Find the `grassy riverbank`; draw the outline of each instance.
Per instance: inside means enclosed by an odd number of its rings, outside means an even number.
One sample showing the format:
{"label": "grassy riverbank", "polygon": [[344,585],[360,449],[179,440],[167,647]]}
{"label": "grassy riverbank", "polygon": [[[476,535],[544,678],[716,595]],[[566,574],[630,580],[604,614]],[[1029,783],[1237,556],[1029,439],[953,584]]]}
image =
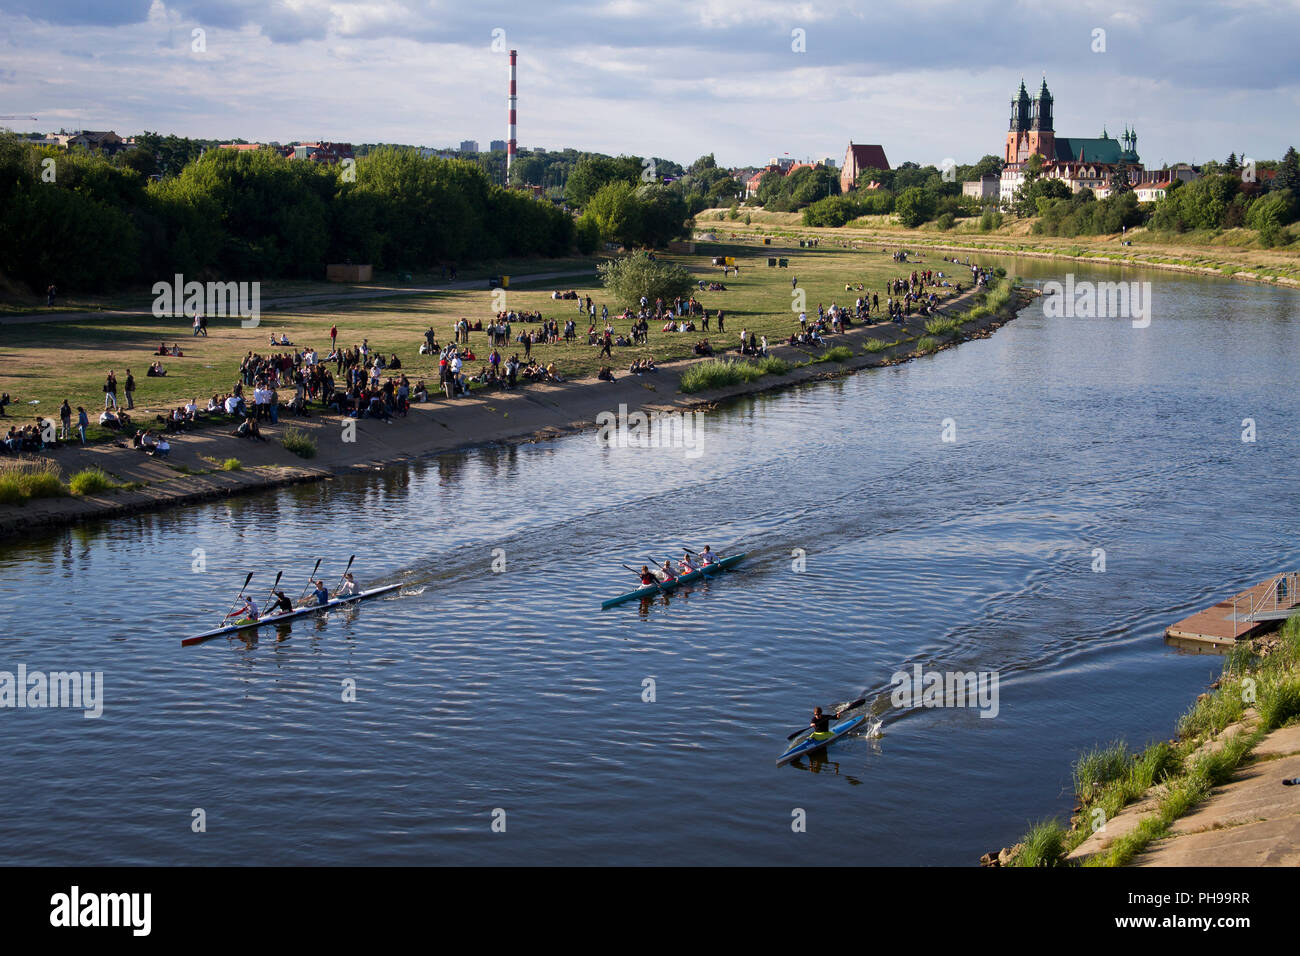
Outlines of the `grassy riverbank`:
{"label": "grassy riverbank", "polygon": [[1007,217],[1005,226],[988,232],[979,230],[978,220],[966,220],[946,231],[933,224],[914,229],[904,228],[887,216],[865,216],[839,228],[803,226],[800,213],[770,213],[760,209],[748,210],[752,222],[716,220],[717,209],[699,215],[697,232],[709,229],[740,241],[761,243],[764,235],[786,243],[803,238],[818,238],[824,245],[885,244],[891,248],[949,250],[1000,256],[1029,255],[1066,258],[1103,263],[1122,263],[1176,269],[1284,284],[1300,284],[1300,242],[1295,225],[1284,231],[1285,243],[1274,247],[1262,246],[1256,231],[1246,228],[1165,233],[1142,228],[1130,229],[1126,234],[1068,237],[1055,237],[1031,234],[1032,221]]}
{"label": "grassy riverbank", "polygon": [[[613,359],[600,359],[597,347],[586,345],[587,320],[574,301],[551,299],[554,287],[592,296],[598,311],[606,304],[613,316],[622,306],[607,296],[594,277],[508,289],[441,291],[392,299],[337,301],[263,313],[259,327],[245,330],[236,319],[212,319],[208,337],[193,338],[187,319],[143,315],[4,326],[0,334],[0,391],[11,394],[10,414],[22,425],[37,415],[54,418],[62,400],[85,406],[94,421],[103,405],[102,383],[111,368],[122,383],[129,367],[137,381],[135,422],[151,425],[153,416],[196,398],[202,406],[212,394],[228,392],[235,383],[240,360],[247,352],[274,353],[268,335],[285,333],[295,347],[315,346],[323,356],[328,351],[330,327],[338,325],[340,345],[360,344],[363,340],[386,356],[396,353],[413,383],[422,377],[436,388],[436,357],[417,354],[425,329],[432,325],[441,344],[451,340],[453,324],[462,317],[487,323],[499,308],[541,312],[544,318],[578,322],[578,342],[534,345],[532,355],[543,363],[554,362],[566,379],[594,374],[604,363],[623,370],[636,358],[652,357],[659,363],[690,358],[695,342],[707,337],[718,350],[735,348],[744,329],[778,343],[799,329],[796,306],[802,297],[811,316],[819,305],[852,304],[858,283],[885,302],[884,281],[923,267],[949,273],[969,289],[970,271],[927,255],[918,263],[900,263],[878,250],[755,248],[720,243],[704,245],[693,256],[660,256],[677,261],[705,281],[724,282],[726,291],[697,291],[696,298],[712,312],[725,311],[726,331],[679,333],[650,328],[648,346],[616,347]],[[476,372],[491,349],[485,332],[470,333],[476,360],[467,367]],[[709,261],[719,255],[736,255],[742,274],[725,278]],[[531,263],[532,272],[549,272],[573,267],[573,260]],[[153,355],[160,342],[178,343],[185,354],[179,358]],[[767,256],[778,253],[791,261],[788,269],[767,267]],[[166,377],[147,377],[144,372],[156,358],[164,365]],[[96,426],[89,430],[93,440],[110,437]],[[523,347],[513,343],[507,351],[523,354]],[[956,290],[939,288],[941,298]],[[517,323],[515,331],[536,326]]]}
{"label": "grassy riverbank", "polygon": [[1178,721],[1176,739],[1156,742],[1137,752],[1120,740],[1082,754],[1073,764],[1073,780],[1079,806],[1069,826],[1057,820],[1044,821],[1032,827],[1022,840],[1012,866],[1066,866],[1066,857],[1113,822],[1127,808],[1141,806],[1144,811],[1134,825],[1103,848],[1079,862],[1089,866],[1123,866],[1172,832],[1176,822],[1208,798],[1213,789],[1227,782],[1236,772],[1254,761],[1253,750],[1267,734],[1300,718],[1300,618],[1291,618],[1276,636],[1239,646],[1225,659],[1222,677]]}

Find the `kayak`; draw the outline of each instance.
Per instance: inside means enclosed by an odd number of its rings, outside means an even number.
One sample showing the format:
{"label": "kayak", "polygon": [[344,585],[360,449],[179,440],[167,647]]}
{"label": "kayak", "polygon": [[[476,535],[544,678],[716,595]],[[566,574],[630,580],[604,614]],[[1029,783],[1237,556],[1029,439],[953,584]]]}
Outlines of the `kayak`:
{"label": "kayak", "polygon": [[746,552],[722,558],[707,567],[679,576],[673,581],[647,585],[605,601],[601,605],[603,610],[625,602],[670,591],[683,584],[702,579],[706,576],[714,576],[720,571],[728,569],[738,563],[746,556]]}
{"label": "kayak", "polygon": [[816,752],[825,748],[831,743],[863,724],[867,719],[865,715],[857,715],[830,726],[825,733],[811,733],[794,744],[777,759],[777,766],[782,766],[802,756]]}
{"label": "kayak", "polygon": [[256,620],[240,619],[231,624],[182,640],[182,646],[197,644],[212,638],[266,625],[279,623],[318,612],[323,612],[397,590],[402,585],[394,584],[363,591],[353,596],[333,599],[323,604],[302,607],[276,615],[266,615]]}

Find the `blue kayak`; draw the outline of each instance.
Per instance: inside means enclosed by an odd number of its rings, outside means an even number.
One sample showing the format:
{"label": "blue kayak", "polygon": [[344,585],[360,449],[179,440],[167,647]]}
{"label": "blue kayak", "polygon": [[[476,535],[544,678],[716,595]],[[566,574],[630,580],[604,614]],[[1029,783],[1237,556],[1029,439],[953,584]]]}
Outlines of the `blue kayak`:
{"label": "blue kayak", "polygon": [[802,756],[820,751],[836,740],[863,724],[867,719],[865,715],[857,715],[832,725],[822,735],[809,731],[781,755],[777,760],[777,766],[782,766]]}
{"label": "blue kayak", "polygon": [[713,564],[689,573],[680,575],[672,581],[647,585],[602,602],[602,610],[633,600],[668,592],[682,585],[708,577],[712,577],[738,563],[746,556],[746,551],[716,560]]}

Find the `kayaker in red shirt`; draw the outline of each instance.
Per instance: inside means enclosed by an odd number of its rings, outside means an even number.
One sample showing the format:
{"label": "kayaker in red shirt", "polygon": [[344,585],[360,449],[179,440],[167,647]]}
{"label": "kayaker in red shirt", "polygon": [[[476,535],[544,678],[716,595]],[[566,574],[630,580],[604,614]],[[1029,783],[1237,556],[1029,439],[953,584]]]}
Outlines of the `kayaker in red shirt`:
{"label": "kayaker in red shirt", "polygon": [[654,574],[648,570],[648,566],[644,565],[643,566],[640,573],[641,584],[645,586],[656,584],[657,580]]}

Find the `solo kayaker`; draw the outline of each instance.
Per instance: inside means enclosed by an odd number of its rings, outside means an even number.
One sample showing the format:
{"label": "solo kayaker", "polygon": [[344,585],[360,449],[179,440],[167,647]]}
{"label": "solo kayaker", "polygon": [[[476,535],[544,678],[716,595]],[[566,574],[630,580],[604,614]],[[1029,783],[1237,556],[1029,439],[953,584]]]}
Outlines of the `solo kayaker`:
{"label": "solo kayaker", "polygon": [[344,573],[342,582],[336,593],[336,597],[342,598],[355,596],[358,592],[358,587],[351,572]]}
{"label": "solo kayaker", "polygon": [[711,550],[709,545],[704,545],[702,551],[697,555],[701,560],[701,566],[707,566],[716,563],[716,557]]}
{"label": "solo kayaker", "polygon": [[821,706],[815,706],[810,724],[815,734],[827,733],[829,730],[829,724],[833,717],[823,713]]}
{"label": "solo kayaker", "polygon": [[286,613],[292,611],[293,607],[292,603],[283,590],[277,590],[272,592],[276,600],[268,606],[267,613],[272,614]]}

